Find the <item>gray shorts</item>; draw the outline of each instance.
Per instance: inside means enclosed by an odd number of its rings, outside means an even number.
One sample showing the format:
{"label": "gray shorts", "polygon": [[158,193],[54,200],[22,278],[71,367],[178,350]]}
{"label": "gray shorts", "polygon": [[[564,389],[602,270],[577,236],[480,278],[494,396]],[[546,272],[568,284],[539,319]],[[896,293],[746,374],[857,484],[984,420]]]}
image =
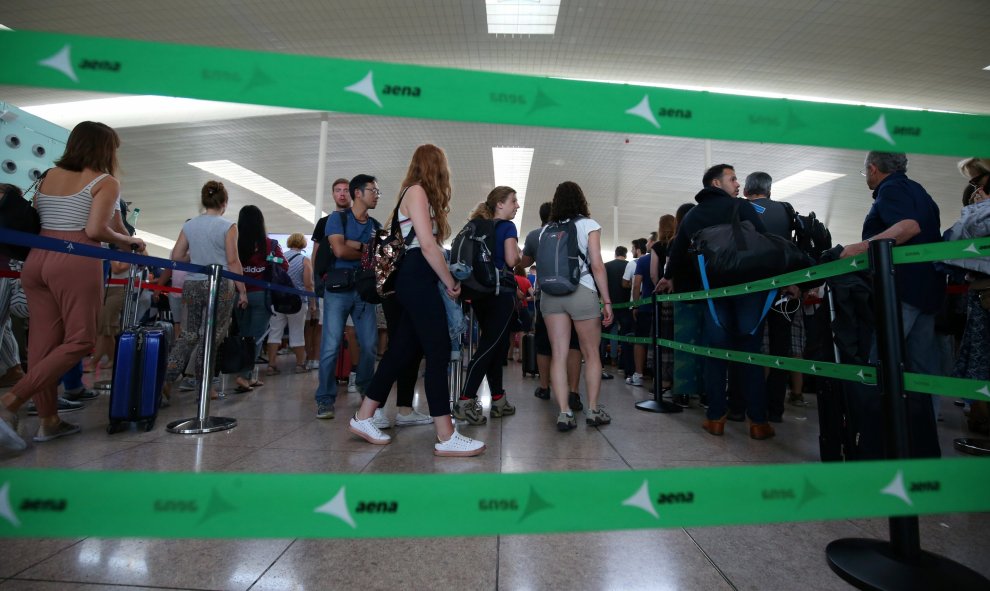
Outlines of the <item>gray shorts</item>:
{"label": "gray shorts", "polygon": [[586,320],[601,317],[601,310],[597,292],[590,289],[583,285],[578,285],[576,290],[570,294],[562,296],[556,296],[545,293],[541,294],[540,307],[541,314],[547,316],[555,314],[568,314],[573,321]]}

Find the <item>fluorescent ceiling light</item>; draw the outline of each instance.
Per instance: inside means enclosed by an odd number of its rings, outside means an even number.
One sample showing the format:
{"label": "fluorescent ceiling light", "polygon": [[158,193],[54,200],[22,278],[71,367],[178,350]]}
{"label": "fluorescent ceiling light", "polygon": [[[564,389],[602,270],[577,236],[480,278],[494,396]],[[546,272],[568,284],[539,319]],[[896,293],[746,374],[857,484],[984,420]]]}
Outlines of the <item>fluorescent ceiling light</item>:
{"label": "fluorescent ceiling light", "polygon": [[494,178],[495,186],[508,186],[515,189],[519,205],[519,209],[513,221],[517,228],[517,233],[521,232],[521,225],[530,170],[534,152],[533,148],[492,147]]}
{"label": "fluorescent ceiling light", "polygon": [[10,31],[14,29],[12,29],[4,25],[0,24],[0,30],[6,30]]}
{"label": "fluorescent ceiling light", "polygon": [[771,197],[775,200],[784,200],[810,189],[846,176],[845,174],[832,173],[812,170],[805,170],[777,181],[773,182],[771,188]]}
{"label": "fluorescent ceiling light", "polygon": [[304,199],[267,178],[228,160],[217,160],[215,161],[191,162],[188,164],[236,184],[284,208],[301,217],[310,223],[314,217],[315,206]]}
{"label": "fluorescent ceiling light", "polygon": [[556,23],[560,5],[560,0],[486,0],[486,6],[488,30],[489,34],[536,35],[554,35]]}
{"label": "fluorescent ceiling light", "polygon": [[983,70],[990,71],[990,65],[989,65],[985,67],[984,66]]}
{"label": "fluorescent ceiling light", "polygon": [[170,251],[175,247],[175,240],[171,239],[139,229],[136,229],[135,236],[145,241],[146,243],[164,248]]}
{"label": "fluorescent ceiling light", "polygon": [[88,120],[103,122],[114,128],[221,120],[306,112],[302,110],[181,98],[145,95],[141,96],[127,96],[21,107],[25,111],[63,127],[70,129],[80,122]]}
{"label": "fluorescent ceiling light", "polygon": [[921,107],[859,101],[817,96],[792,94],[761,91],[702,86],[670,84],[660,84],[652,82],[611,80],[584,78],[570,78],[566,77],[562,79],[581,81],[630,85],[647,87],[709,92],[723,94],[764,98],[785,99],[824,103],[907,110],[952,113],[959,113],[956,111],[951,111]]}

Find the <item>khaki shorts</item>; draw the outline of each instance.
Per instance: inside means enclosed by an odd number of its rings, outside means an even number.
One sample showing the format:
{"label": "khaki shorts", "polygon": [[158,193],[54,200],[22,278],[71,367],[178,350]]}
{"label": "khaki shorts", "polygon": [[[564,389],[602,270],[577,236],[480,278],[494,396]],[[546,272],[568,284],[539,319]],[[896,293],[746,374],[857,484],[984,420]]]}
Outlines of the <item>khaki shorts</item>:
{"label": "khaki shorts", "polygon": [[555,314],[568,314],[574,321],[600,318],[601,310],[597,292],[590,289],[583,285],[578,285],[576,290],[570,294],[563,296],[556,296],[545,293],[541,294],[540,307],[541,314],[547,316]]}

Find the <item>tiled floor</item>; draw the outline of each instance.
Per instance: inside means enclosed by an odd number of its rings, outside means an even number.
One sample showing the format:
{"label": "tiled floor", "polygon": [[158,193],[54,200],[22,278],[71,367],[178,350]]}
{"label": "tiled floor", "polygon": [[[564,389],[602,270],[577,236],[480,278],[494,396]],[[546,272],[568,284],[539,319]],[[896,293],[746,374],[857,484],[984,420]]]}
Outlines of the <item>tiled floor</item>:
{"label": "tiled floor", "polygon": [[[832,522],[582,534],[386,540],[238,540],[80,539],[0,540],[0,590],[195,589],[266,590],[299,589],[760,589],[848,589],[828,568],[824,554],[825,544],[840,537],[884,537],[887,529],[884,519]],[[814,408],[790,408],[775,440],[750,441],[743,423],[729,423],[724,438],[711,437],[700,430],[700,408],[672,416],[636,412],[632,404],[649,393],[616,380],[604,382],[603,397],[614,424],[597,429],[580,426],[576,433],[561,435],[552,428],[556,412],[549,403],[532,397],[535,380],[521,378],[518,364],[509,366],[506,381],[518,414],[478,427],[462,427],[463,432],[486,441],[489,450],[482,457],[467,459],[436,458],[431,454],[432,427],[401,428],[390,446],[372,446],[346,432],[346,419],[359,403],[359,396],[341,392],[335,421],[316,420],[312,400],[316,374],[270,376],[266,386],[246,395],[233,395],[215,404],[213,414],[238,418],[237,429],[201,436],[178,436],[163,431],[167,421],[195,415],[194,395],[186,393],[161,413],[156,430],[105,435],[107,397],[65,418],[83,424],[83,434],[30,448],[19,456],[0,451],[0,466],[60,467],[89,470],[237,471],[249,472],[516,472],[562,470],[616,470],[817,461],[817,418]],[[990,576],[990,515],[964,514],[922,518],[922,545]],[[960,411],[944,400],[941,426],[944,456],[957,457],[950,440],[964,434]],[[21,433],[32,434],[37,421],[25,418]]]}

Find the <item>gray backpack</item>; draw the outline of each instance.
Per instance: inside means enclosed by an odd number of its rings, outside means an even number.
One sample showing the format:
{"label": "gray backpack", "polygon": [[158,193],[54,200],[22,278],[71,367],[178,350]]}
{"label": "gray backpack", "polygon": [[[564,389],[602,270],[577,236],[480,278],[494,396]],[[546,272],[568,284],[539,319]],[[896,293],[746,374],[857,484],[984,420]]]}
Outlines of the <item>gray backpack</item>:
{"label": "gray backpack", "polygon": [[540,234],[536,257],[538,289],[543,293],[554,295],[568,295],[576,290],[582,276],[590,272],[581,270],[581,260],[588,267],[587,257],[579,250],[576,225],[577,219],[549,223]]}

